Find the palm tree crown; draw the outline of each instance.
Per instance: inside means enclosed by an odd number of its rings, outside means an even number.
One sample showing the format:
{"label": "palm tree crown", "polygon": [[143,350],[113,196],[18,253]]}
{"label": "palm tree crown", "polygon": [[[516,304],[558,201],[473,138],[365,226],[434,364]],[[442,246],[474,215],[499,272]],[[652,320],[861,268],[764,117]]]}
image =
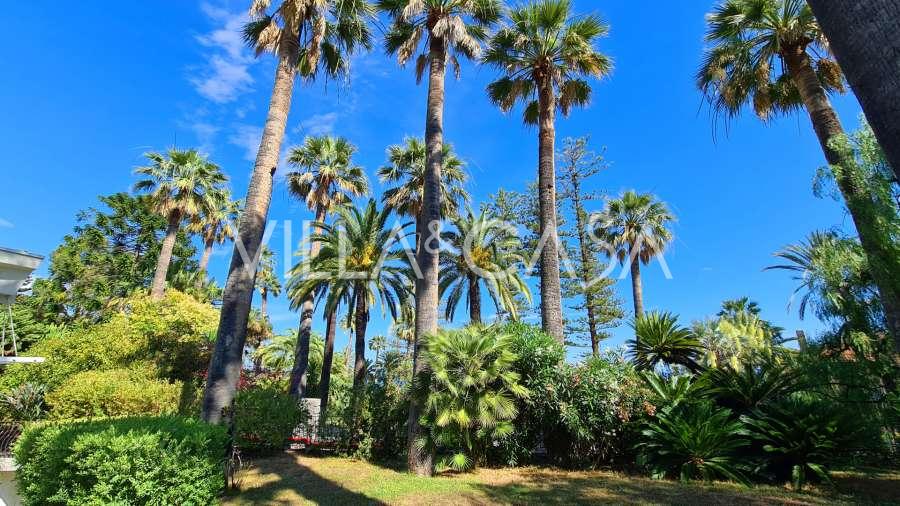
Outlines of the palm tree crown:
{"label": "palm tree crown", "polygon": [[[380,181],[394,184],[383,193],[383,200],[386,206],[394,210],[399,214],[417,219],[421,214],[423,206],[426,166],[426,146],[420,139],[407,138],[404,145],[393,145],[388,148],[388,164],[378,170]],[[441,174],[442,213],[445,217],[457,215],[460,204],[468,203],[470,197],[464,186],[468,178],[463,162],[454,154],[452,146],[445,144],[443,148],[443,163]]]}
{"label": "palm tree crown", "polygon": [[145,154],[151,165],[136,168],[135,173],[144,177],[134,185],[135,191],[142,191],[150,194],[158,211],[167,218],[176,212],[181,218],[199,215],[213,205],[217,196],[227,179],[218,166],[208,160],[195,150],[179,150],[172,148],[165,154],[153,152]]}
{"label": "palm tree crown", "polygon": [[343,137],[306,137],[303,145],[292,149],[288,159],[290,164],[303,170],[289,173],[287,177],[290,192],[298,198],[304,200],[310,210],[318,212],[328,212],[336,207],[350,202],[351,198],[368,194],[369,190],[369,182],[362,167],[354,164],[352,158],[358,149]]}
{"label": "palm tree crown", "polygon": [[554,105],[566,116],[574,106],[583,106],[589,103],[592,91],[590,85],[582,76],[602,78],[612,71],[611,59],[594,49],[595,42],[608,33],[608,27],[596,14],[573,19],[570,0],[547,0],[518,7],[511,12],[509,25],[499,30],[492,38],[482,60],[505,72],[506,76],[488,85],[489,98],[504,111],[510,111],[518,101],[526,102],[524,117],[527,124],[537,124],[539,115],[538,94],[543,90],[555,90],[558,95]]}
{"label": "palm tree crown", "polygon": [[602,212],[593,216],[591,221],[595,224],[597,237],[606,242],[621,262],[633,256],[646,265],[653,256],[662,253],[673,238],[669,227],[674,220],[665,203],[657,200],[652,194],[639,194],[633,191],[627,191],[620,198],[609,200]]}
{"label": "palm tree crown", "polygon": [[785,56],[806,53],[814,64],[821,86],[828,92],[844,92],[843,76],[840,68],[830,54],[827,43],[811,10],[805,0],[725,0],[707,16],[708,32],[705,38],[710,45],[705,52],[704,60],[697,75],[697,83],[716,113],[730,118],[737,115],[745,105],[752,104],[756,114],[765,121],[773,114],[794,112],[804,105],[799,91],[784,63]]}
{"label": "palm tree crown", "polygon": [[200,214],[194,217],[189,225],[188,230],[193,233],[199,234],[205,243],[220,244],[234,237],[234,233],[237,229],[237,220],[240,212],[241,202],[231,200],[229,191],[219,191],[211,195],[211,205],[204,208]]}

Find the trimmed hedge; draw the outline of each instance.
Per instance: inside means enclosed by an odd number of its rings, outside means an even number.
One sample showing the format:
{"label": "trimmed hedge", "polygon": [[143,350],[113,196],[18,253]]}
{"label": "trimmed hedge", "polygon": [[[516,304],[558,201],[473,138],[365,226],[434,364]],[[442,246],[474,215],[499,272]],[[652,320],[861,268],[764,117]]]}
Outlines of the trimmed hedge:
{"label": "trimmed hedge", "polygon": [[259,387],[237,392],[234,409],[235,443],[242,450],[258,454],[280,452],[287,443],[294,430],[301,423],[302,411],[297,401],[283,390],[275,387]]}
{"label": "trimmed hedge", "polygon": [[77,422],[36,424],[26,428],[15,448],[15,457],[20,467],[16,475],[20,493],[28,505],[96,505],[105,504],[204,505],[215,503],[224,486],[223,466],[227,437],[224,428],[181,417],[136,417]]}
{"label": "trimmed hedge", "polygon": [[173,414],[178,411],[180,394],[182,387],[180,382],[172,383],[155,379],[148,376],[148,372],[122,369],[115,369],[107,371],[90,371],[77,374],[71,377],[60,387],[50,392],[46,397],[46,402],[50,408],[50,417],[54,419],[72,419],[83,418]]}

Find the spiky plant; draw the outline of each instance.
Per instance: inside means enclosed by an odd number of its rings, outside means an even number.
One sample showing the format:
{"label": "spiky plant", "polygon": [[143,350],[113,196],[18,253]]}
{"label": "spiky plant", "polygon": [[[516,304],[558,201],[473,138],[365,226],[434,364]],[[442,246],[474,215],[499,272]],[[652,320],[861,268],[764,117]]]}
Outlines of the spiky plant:
{"label": "spiky plant", "polygon": [[652,370],[661,365],[671,366],[680,365],[694,371],[700,369],[697,361],[702,351],[699,341],[690,329],[678,325],[678,317],[670,313],[662,313],[654,311],[636,319],[632,323],[636,338],[628,341],[629,354],[637,367],[641,369]]}

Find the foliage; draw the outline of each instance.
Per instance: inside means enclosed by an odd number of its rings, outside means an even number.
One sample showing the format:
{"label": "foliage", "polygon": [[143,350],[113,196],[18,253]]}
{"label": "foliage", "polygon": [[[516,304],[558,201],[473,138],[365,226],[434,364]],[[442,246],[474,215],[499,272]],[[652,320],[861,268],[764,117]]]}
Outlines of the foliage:
{"label": "foliage", "polygon": [[[382,198],[384,204],[398,214],[416,219],[420,216],[423,207],[426,155],[425,143],[420,139],[411,137],[405,139],[403,145],[393,145],[388,148],[388,164],[379,168],[378,175],[382,183],[391,184],[384,192]],[[463,161],[456,156],[451,145],[445,144],[442,151],[441,188],[442,204],[441,215],[449,218],[457,214],[461,203],[468,203],[470,197],[464,186],[468,178]]]}
{"label": "foliage", "polygon": [[322,137],[307,137],[304,141],[303,145],[292,149],[288,161],[293,166],[302,170],[289,173],[287,179],[290,192],[297,198],[303,200],[311,211],[320,212],[328,212],[339,206],[349,204],[353,197],[369,194],[369,183],[364,170],[361,166],[355,165],[352,159],[358,149],[346,139],[342,137],[320,136]]}
{"label": "foliage", "polygon": [[370,453],[375,458],[394,458],[406,449],[408,413],[410,398],[410,378],[412,378],[412,356],[395,350],[386,350],[371,368],[372,380],[368,386],[368,405],[370,424],[369,433],[373,443]]}
{"label": "foliage", "polygon": [[608,200],[602,212],[591,217],[597,237],[604,242],[610,255],[615,255],[623,264],[627,259],[629,263],[637,261],[647,265],[654,256],[662,253],[673,239],[670,228],[675,218],[666,205],[651,194],[639,194],[633,191],[627,191],[618,198]]}
{"label": "foliage", "polygon": [[274,253],[268,247],[264,245],[261,252],[256,274],[255,283],[255,289],[259,291],[264,302],[269,295],[276,297],[280,295],[282,287],[276,272],[276,261],[274,257]]}
{"label": "foliage", "polygon": [[147,371],[141,371],[122,369],[114,369],[103,371],[84,371],[71,376],[60,386],[49,392],[46,397],[50,419],[69,419],[149,415],[164,415],[175,414],[178,410],[182,386],[180,382],[170,383],[149,377]]}
{"label": "foliage", "polygon": [[428,339],[425,358],[430,368],[430,381],[423,425],[430,429],[430,440],[416,442],[421,445],[432,445],[451,454],[443,459],[442,465],[458,471],[469,469],[483,461],[484,446],[491,441],[508,436],[514,429],[512,422],[517,413],[516,399],[526,398],[530,393],[520,382],[521,376],[512,369],[518,357],[512,351],[512,337],[494,330],[472,326],[456,331],[442,331]]}
{"label": "foliage", "polygon": [[173,417],[137,417],[130,418],[61,423],[43,423],[28,426],[15,447],[15,458],[20,467],[16,474],[19,492],[27,504],[56,505],[142,504],[210,504],[215,502],[223,486],[222,468],[226,439],[224,428],[204,424],[195,420]]}
{"label": "foliage", "polygon": [[9,392],[0,394],[0,415],[4,420],[17,421],[35,421],[43,418],[46,412],[45,397],[46,393],[46,389],[43,385],[30,383],[25,383],[14,388]]}
{"label": "foliage", "polygon": [[[40,279],[35,281],[29,294],[19,294],[11,307],[12,313],[12,324],[15,329],[17,353],[27,353],[29,348],[55,330],[59,326],[53,322],[61,321],[59,314],[53,311],[53,304],[47,304],[46,294],[50,287],[47,280]],[[10,315],[5,306],[0,313],[0,328],[10,329]],[[12,342],[7,332],[6,348],[2,351],[6,354],[10,354],[14,351]]]}
{"label": "foliage", "polygon": [[638,368],[651,370],[662,364],[667,366],[678,365],[686,367],[691,370],[698,370],[697,360],[702,350],[699,342],[691,330],[678,325],[677,317],[670,313],[651,312],[636,319],[631,323],[636,335],[635,339],[629,341],[630,354]]}
{"label": "foliage", "polygon": [[701,478],[708,481],[717,478],[725,478],[741,482],[745,482],[740,466],[741,460],[737,452],[745,443],[741,436],[744,430],[741,422],[732,418],[731,411],[708,402],[690,402],[659,410],[654,417],[647,421],[641,433],[643,437],[637,447],[639,454],[638,464],[648,467],[653,478],[676,477],[683,481]]}
{"label": "foliage", "polygon": [[180,224],[181,219],[201,216],[206,209],[214,207],[227,178],[218,166],[210,162],[196,150],[180,150],[173,148],[164,153],[150,152],[144,155],[150,163],[135,170],[135,174],[142,177],[134,186],[135,191],[148,193],[154,209],[168,220],[172,220],[174,216]]}
{"label": "foliage", "polygon": [[297,402],[282,389],[268,388],[263,387],[240,391],[235,399],[234,414],[234,432],[237,446],[243,450],[260,453],[276,452],[283,449],[292,433],[301,421],[301,409]]}
{"label": "foliage", "polygon": [[144,363],[153,363],[162,378],[186,381],[205,369],[209,361],[209,335],[214,332],[219,319],[217,310],[186,295],[170,290],[161,301],[155,302],[144,296],[136,296],[117,302],[119,311],[107,322],[92,326],[55,331],[28,351],[30,355],[44,357],[47,361],[37,364],[15,364],[8,366],[0,379],[0,391],[5,391],[27,382],[43,384],[52,390],[60,386],[70,377],[80,372],[128,368]]}
{"label": "foliage", "polygon": [[770,359],[763,362],[736,369],[729,367],[723,367],[708,370],[705,377],[708,387],[707,393],[720,405],[728,408],[737,413],[745,413],[784,398],[803,389],[804,378],[791,364]]}

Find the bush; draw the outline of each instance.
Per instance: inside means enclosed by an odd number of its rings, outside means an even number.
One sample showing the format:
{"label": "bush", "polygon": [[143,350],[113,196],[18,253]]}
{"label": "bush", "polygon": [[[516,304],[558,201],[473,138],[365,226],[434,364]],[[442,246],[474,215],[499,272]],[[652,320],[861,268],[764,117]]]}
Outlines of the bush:
{"label": "bush", "polygon": [[44,384],[50,390],[60,387],[69,377],[84,371],[99,371],[131,367],[136,363],[154,364],[160,377],[176,380],[189,380],[208,366],[210,345],[208,336],[215,331],[218,321],[217,310],[177,291],[169,290],[163,300],[155,302],[144,296],[133,297],[119,302],[119,312],[107,322],[89,327],[53,331],[29,350],[29,355],[44,357],[47,361],[37,364],[11,364],[0,378],[0,391],[8,391],[25,383]]}
{"label": "bush", "polygon": [[46,401],[50,408],[50,418],[57,419],[175,414],[178,410],[181,384],[162,381],[149,377],[146,371],[116,369],[105,371],[91,371],[79,373],[66,380],[64,384],[47,395]]}
{"label": "bush", "polygon": [[15,448],[15,457],[20,467],[17,473],[19,491],[27,504],[54,505],[161,504],[203,505],[214,503],[224,485],[223,464],[227,439],[223,428],[188,419],[173,417],[140,417],[79,422],[34,424],[26,429]]}
{"label": "bush", "polygon": [[42,385],[38,385],[26,383],[5,394],[0,394],[0,415],[4,420],[17,421],[35,421],[44,417],[46,410],[45,398],[46,392],[46,388]]}
{"label": "bush", "polygon": [[259,453],[276,452],[282,450],[295,429],[300,423],[303,413],[301,408],[295,400],[282,389],[268,388],[263,387],[240,391],[235,400],[234,414],[235,436],[236,445],[242,450]]}

